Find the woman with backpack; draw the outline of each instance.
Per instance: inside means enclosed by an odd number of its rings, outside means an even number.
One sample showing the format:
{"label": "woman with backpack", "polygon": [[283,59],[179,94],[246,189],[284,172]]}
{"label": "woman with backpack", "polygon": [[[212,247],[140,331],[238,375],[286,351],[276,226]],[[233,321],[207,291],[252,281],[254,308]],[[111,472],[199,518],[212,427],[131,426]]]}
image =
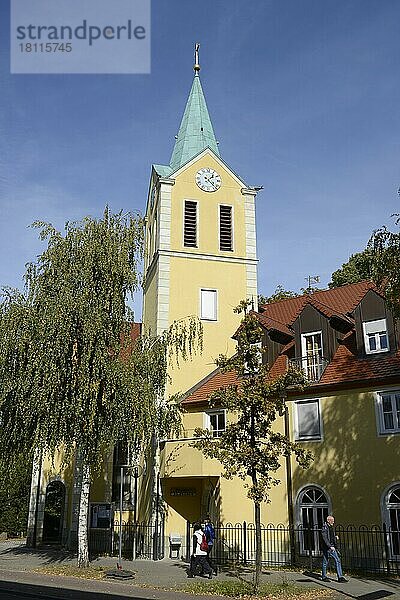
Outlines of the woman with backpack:
{"label": "woman with backpack", "polygon": [[212,570],[207,560],[208,548],[207,540],[200,523],[196,522],[193,526],[193,539],[192,537],[193,546],[188,577],[194,577],[200,569],[204,574],[208,575],[208,579],[212,579]]}
{"label": "woman with backpack", "polygon": [[208,546],[207,557],[208,562],[213,572],[217,574],[216,568],[213,565],[210,554],[213,548],[215,537],[215,530],[209,515],[207,515],[204,520],[204,534],[205,534]]}

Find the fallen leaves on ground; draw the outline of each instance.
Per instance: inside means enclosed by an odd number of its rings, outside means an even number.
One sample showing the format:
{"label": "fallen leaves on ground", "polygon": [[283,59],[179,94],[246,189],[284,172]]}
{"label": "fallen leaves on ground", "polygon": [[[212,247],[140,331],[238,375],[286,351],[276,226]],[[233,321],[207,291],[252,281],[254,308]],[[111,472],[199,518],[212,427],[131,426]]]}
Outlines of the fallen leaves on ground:
{"label": "fallen leaves on ground", "polygon": [[102,567],[92,567],[80,568],[76,566],[68,565],[59,565],[55,566],[48,566],[42,567],[35,569],[35,572],[43,573],[43,574],[55,576],[64,576],[75,577],[83,579],[87,579],[100,580],[105,578],[106,570]]}

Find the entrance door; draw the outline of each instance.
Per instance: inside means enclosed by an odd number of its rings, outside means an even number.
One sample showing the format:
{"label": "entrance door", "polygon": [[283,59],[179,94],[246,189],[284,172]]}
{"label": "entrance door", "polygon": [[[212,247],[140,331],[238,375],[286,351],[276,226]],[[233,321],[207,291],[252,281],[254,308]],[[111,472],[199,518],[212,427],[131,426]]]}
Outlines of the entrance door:
{"label": "entrance door", "polygon": [[43,543],[48,543],[61,544],[62,539],[62,535],[65,500],[65,485],[60,481],[52,481],[47,485],[45,502],[43,528]]}
{"label": "entrance door", "polygon": [[310,487],[303,491],[299,498],[299,505],[301,522],[300,543],[301,552],[309,554],[311,550],[312,555],[318,555],[321,553],[320,544],[320,533],[322,526],[326,519],[329,513],[329,508],[327,496],[321,489],[314,487]]}

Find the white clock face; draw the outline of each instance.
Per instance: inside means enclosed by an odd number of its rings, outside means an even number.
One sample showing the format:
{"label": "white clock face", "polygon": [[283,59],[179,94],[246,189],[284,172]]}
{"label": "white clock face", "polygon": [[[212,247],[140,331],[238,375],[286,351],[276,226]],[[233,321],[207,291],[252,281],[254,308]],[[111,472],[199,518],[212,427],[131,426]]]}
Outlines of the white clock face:
{"label": "white clock face", "polygon": [[219,189],[221,185],[221,177],[216,171],[211,168],[206,167],[201,169],[197,172],[195,177],[196,183],[200,189],[207,192],[211,192],[215,191]]}

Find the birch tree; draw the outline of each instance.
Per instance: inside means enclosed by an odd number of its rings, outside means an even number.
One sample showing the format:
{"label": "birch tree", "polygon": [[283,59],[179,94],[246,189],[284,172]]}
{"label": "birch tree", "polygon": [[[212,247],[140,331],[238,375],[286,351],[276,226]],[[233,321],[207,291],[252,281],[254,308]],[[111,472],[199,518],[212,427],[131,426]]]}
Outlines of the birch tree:
{"label": "birch tree", "polygon": [[79,222],[66,224],[63,234],[49,224],[40,222],[34,224],[48,247],[34,263],[28,264],[25,276],[26,292],[7,291],[0,308],[0,374],[2,381],[0,396],[1,440],[3,453],[11,449],[38,448],[51,457],[62,445],[65,465],[76,454],[79,460],[82,480],[78,524],[78,566],[85,566],[89,563],[87,529],[90,482],[104,454],[117,442],[130,443],[140,450],[162,422],[166,429],[176,421],[176,416],[165,403],[158,402],[165,389],[168,356],[173,352],[184,359],[192,352],[201,337],[196,320],[176,323],[164,335],[157,338],[143,337],[132,344],[131,331],[133,316],[127,304],[130,295],[141,287],[140,270],[143,242],[143,223],[141,217],[130,214],[111,214],[106,208],[103,218],[98,220],[88,217]]}
{"label": "birch tree", "polygon": [[206,457],[219,459],[223,468],[222,477],[230,479],[236,476],[242,479],[247,490],[247,496],[253,501],[254,507],[256,544],[255,569],[253,585],[256,591],[259,587],[262,555],[261,524],[261,503],[270,501],[270,489],[280,483],[276,475],[281,463],[281,459],[293,453],[299,465],[305,468],[310,464],[311,455],[272,426],[276,420],[284,414],[286,396],[288,388],[294,386],[301,388],[306,384],[303,372],[290,369],[283,375],[273,381],[268,377],[268,370],[261,359],[264,353],[262,346],[263,332],[255,315],[247,312],[248,302],[244,301],[235,311],[244,314],[237,336],[237,353],[232,357],[220,356],[216,362],[223,372],[236,371],[237,383],[213,392],[210,398],[210,405],[225,408],[230,418],[225,430],[218,438],[214,438],[209,430],[197,429],[194,435],[199,439],[192,444],[204,453]]}

